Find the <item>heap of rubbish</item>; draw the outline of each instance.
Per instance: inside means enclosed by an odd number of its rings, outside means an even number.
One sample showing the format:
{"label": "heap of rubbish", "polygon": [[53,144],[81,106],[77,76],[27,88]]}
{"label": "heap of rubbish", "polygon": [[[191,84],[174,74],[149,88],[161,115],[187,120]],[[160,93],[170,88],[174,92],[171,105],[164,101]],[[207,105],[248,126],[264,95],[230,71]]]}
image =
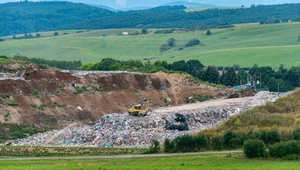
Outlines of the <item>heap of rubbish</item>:
{"label": "heap of rubbish", "polygon": [[138,117],[132,116],[127,113],[116,113],[103,116],[96,124],[92,126],[86,125],[77,127],[67,128],[60,130],[55,130],[44,133],[34,135],[24,139],[20,139],[12,141],[12,145],[46,146],[87,146],[110,147],[149,147],[152,139],[155,139],[162,143],[167,138],[172,139],[185,134],[193,134],[216,126],[233,116],[237,115],[243,111],[266,103],[267,102],[275,102],[278,98],[278,94],[267,92],[259,92],[253,97],[246,98],[240,103],[208,108],[199,110],[190,110],[167,113],[158,113],[154,111],[150,112],[144,117]]}

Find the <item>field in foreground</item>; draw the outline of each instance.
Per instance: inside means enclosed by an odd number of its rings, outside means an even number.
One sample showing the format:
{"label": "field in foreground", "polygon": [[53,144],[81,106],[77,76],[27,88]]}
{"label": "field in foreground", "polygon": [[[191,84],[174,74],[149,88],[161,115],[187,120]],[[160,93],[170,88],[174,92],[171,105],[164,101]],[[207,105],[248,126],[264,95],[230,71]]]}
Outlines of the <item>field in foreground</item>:
{"label": "field in foreground", "polygon": [[166,170],[170,169],[174,170],[185,169],[193,170],[204,169],[208,169],[212,170],[219,169],[234,169],[238,170],[242,169],[244,170],[257,169],[266,170],[273,169],[271,170],[284,169],[298,169],[300,165],[300,161],[269,160],[265,160],[261,159],[253,160],[243,158],[243,154],[219,154],[215,155],[191,155],[162,157],[140,158],[107,159],[102,159],[94,160],[90,159],[86,160],[65,160],[21,161],[0,161],[0,165],[1,169],[6,170],[11,170],[9,169],[18,170],[46,169],[65,170],[78,170],[97,169],[116,170],[120,169],[121,170],[128,169],[132,170],[137,169],[150,170]]}
{"label": "field in foreground", "polygon": [[[261,25],[257,23],[252,24],[238,25],[234,28],[218,29],[211,29],[212,35],[209,36],[205,35],[205,31],[178,32],[170,34],[153,34],[154,29],[149,35],[119,36],[124,30],[132,33],[140,30],[125,29],[119,30],[97,30],[77,33],[74,31],[58,31],[60,36],[53,36],[53,32],[41,33],[42,38],[27,39],[19,40],[8,40],[12,37],[5,37],[6,41],[0,43],[0,55],[5,55],[12,56],[18,53],[30,57],[64,60],[80,60],[84,63],[91,62],[98,62],[104,58],[111,58],[125,60],[129,59],[166,60],[170,62],[181,60],[199,59],[204,65],[227,66],[231,66],[234,64],[238,64],[243,67],[250,67],[256,64],[278,68],[280,64],[284,64],[285,67],[300,66],[300,58],[299,54],[300,46],[300,41],[298,40],[300,23],[285,23]],[[176,46],[171,50],[161,53],[159,49],[161,45],[166,44],[169,38],[175,38],[176,42]],[[194,38],[199,39],[204,46],[197,46],[180,50],[187,42]],[[62,34],[70,33],[66,35]]]}

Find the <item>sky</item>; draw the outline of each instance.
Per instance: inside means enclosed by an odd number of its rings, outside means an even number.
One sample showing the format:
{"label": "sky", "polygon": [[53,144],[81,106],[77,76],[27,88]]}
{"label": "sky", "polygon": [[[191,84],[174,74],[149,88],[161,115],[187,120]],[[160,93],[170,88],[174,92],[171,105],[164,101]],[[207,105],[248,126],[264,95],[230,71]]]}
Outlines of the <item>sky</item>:
{"label": "sky", "polygon": [[[294,3],[300,3],[300,0],[63,0],[64,1],[78,2],[82,3],[91,4],[98,4],[108,6],[116,9],[127,8],[137,7],[144,6],[151,6],[153,7],[161,5],[169,2],[176,1],[185,1],[194,2],[205,3],[214,5],[231,6],[240,6],[242,5],[249,6],[253,4],[257,5],[260,4],[273,4]],[[0,3],[9,2],[18,2],[21,0],[0,0]],[[36,1],[34,0],[29,0],[32,1]]]}

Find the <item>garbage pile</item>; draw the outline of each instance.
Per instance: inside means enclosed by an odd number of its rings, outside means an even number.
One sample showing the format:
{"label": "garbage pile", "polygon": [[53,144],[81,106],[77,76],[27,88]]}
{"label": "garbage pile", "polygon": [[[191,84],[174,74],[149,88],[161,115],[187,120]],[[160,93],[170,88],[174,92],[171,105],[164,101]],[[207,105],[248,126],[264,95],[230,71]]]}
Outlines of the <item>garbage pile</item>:
{"label": "garbage pile", "polygon": [[[278,97],[276,93],[260,92],[256,96],[244,99],[242,103],[215,107],[211,107],[200,110],[195,110],[181,111],[177,113],[169,113],[161,114],[154,111],[149,113],[144,117],[138,117],[132,116],[127,113],[116,113],[104,116],[94,126],[86,126],[88,125],[72,128],[66,128],[62,130],[56,130],[40,134],[34,135],[25,139],[16,140],[12,142],[13,145],[48,146],[88,146],[111,147],[149,147],[152,139],[155,139],[162,143],[167,138],[172,139],[185,134],[192,134],[208,128],[214,127],[223,122],[232,116],[239,114],[241,111],[260,105],[264,104],[269,101],[275,101]],[[174,128],[170,128],[171,125]]]}
{"label": "garbage pile", "polygon": [[26,80],[22,77],[17,77],[16,74],[8,73],[0,73],[0,80],[5,80],[9,79],[14,80]]}

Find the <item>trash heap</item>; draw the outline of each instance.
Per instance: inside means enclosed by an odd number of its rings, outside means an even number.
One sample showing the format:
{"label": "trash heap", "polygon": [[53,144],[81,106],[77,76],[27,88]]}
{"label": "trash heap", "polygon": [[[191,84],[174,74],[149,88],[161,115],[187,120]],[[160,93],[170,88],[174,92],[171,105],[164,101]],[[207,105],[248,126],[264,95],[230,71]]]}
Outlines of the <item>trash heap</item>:
{"label": "trash heap", "polygon": [[[216,107],[211,107],[200,110],[194,110],[182,111],[175,113],[169,113],[161,114],[154,111],[149,113],[144,117],[139,117],[131,116],[127,113],[116,113],[104,116],[94,126],[86,126],[88,125],[72,128],[66,128],[62,130],[56,130],[34,135],[25,139],[20,139],[13,141],[13,145],[50,146],[88,146],[111,147],[149,147],[152,139],[155,139],[162,143],[167,138],[172,139],[185,134],[192,134],[208,128],[214,127],[231,117],[238,114],[242,111],[256,106],[264,104],[269,101],[274,101],[278,98],[278,94],[267,92],[259,92],[255,97],[246,98],[240,103]],[[182,122],[184,126],[180,126]]]}

